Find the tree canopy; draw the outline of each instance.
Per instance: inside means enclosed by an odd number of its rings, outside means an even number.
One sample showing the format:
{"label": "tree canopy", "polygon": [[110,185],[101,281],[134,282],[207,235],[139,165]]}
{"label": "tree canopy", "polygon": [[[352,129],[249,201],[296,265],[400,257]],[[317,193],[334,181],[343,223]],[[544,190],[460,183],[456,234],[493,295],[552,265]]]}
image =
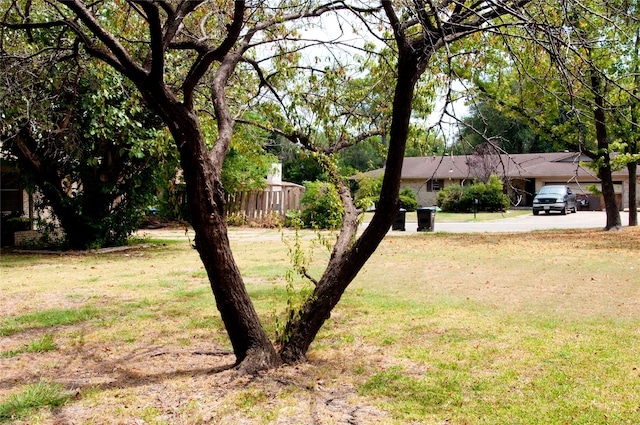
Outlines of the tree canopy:
{"label": "tree canopy", "polygon": [[[47,57],[11,55],[14,47],[5,45],[0,65],[4,77],[0,107],[3,112],[2,149],[5,159],[14,160],[20,168],[22,177],[32,185],[37,185],[44,196],[38,198],[40,209],[48,208],[65,230],[66,242],[73,249],[95,248],[124,244],[131,233],[136,230],[147,208],[155,202],[156,172],[166,146],[166,138],[161,129],[161,122],[151,113],[131,84],[118,73],[86,57],[65,57],[65,53],[55,51]],[[28,47],[44,48],[47,43],[28,42],[26,38],[18,38]],[[41,33],[43,37],[50,35],[48,30]]]}
{"label": "tree canopy", "polygon": [[467,117],[462,118],[463,125],[457,139],[449,150],[457,154],[472,154],[482,144],[489,140],[499,151],[516,154],[542,152],[556,152],[553,139],[536,131],[527,120],[504,112],[496,106],[488,102],[481,102],[471,105],[470,112]]}

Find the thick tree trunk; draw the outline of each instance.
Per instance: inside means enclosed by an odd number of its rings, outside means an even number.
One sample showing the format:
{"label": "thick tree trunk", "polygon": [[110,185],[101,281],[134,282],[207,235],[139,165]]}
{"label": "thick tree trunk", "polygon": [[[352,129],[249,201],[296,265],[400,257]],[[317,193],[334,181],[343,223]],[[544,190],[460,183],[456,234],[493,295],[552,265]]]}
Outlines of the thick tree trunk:
{"label": "thick tree trunk", "polygon": [[91,243],[96,240],[96,229],[89,225],[80,217],[75,209],[67,207],[68,201],[64,186],[64,176],[59,175],[57,167],[48,163],[48,159],[40,156],[36,151],[37,143],[33,137],[29,123],[22,127],[13,140],[14,145],[11,150],[18,158],[22,167],[33,175],[36,184],[48,202],[60,225],[64,229],[67,243],[70,249],[82,250],[88,248]]}
{"label": "thick tree trunk", "polygon": [[[640,141],[638,134],[640,131],[640,100],[637,99],[640,92],[640,28],[637,28],[635,36],[635,47],[633,52],[634,70],[634,88],[632,92],[633,96],[629,99],[631,103],[630,108],[631,126],[632,132],[628,136],[628,151],[632,154],[638,154],[638,145]],[[638,161],[627,164],[629,179],[629,226],[638,226],[638,216],[637,209],[638,205],[637,194],[637,169]]]}
{"label": "thick tree trunk", "polygon": [[298,320],[288,323],[280,352],[281,359],[288,363],[303,361],[312,342],[338,302],[346,289],[376,249],[390,227],[397,213],[401,171],[409,128],[413,95],[416,81],[422,71],[418,65],[416,56],[412,55],[406,59],[399,58],[398,76],[393,105],[393,117],[389,135],[390,141],[382,189],[379,203],[372,221],[359,239],[352,246],[334,252],[326,270],[316,286],[313,294],[303,307]]}
{"label": "thick tree trunk", "polygon": [[605,230],[621,230],[622,228],[621,220],[618,206],[616,200],[609,158],[609,154],[606,154],[604,165],[599,168],[598,174],[601,180],[602,190],[602,194],[605,202],[606,218],[606,223]]}
{"label": "thick tree trunk", "polygon": [[170,129],[179,148],[181,164],[186,184],[188,201],[192,211],[192,223],[195,233],[195,245],[208,275],[213,293],[237,360],[237,365],[241,371],[249,373],[274,367],[280,363],[274,347],[264,331],[232,254],[223,210],[224,194],[220,178],[220,170],[215,168],[209,156],[195,113],[189,110],[181,104],[174,103],[165,116],[170,124]]}
{"label": "thick tree trunk", "polygon": [[98,231],[91,226],[78,213],[75,209],[66,208],[69,200],[65,201],[66,195],[63,190],[61,181],[54,187],[55,182],[58,182],[58,176],[52,176],[43,178],[41,175],[36,177],[36,184],[48,202],[51,209],[60,226],[64,231],[66,245],[69,249],[76,250],[83,250],[96,247],[91,245],[96,242]]}
{"label": "thick tree trunk", "polygon": [[637,162],[632,162],[627,164],[628,173],[629,177],[629,219],[628,226],[638,226],[638,216],[637,207],[638,203],[637,196]]}
{"label": "thick tree trunk", "polygon": [[604,99],[602,93],[601,77],[596,70],[591,70],[591,81],[595,104],[594,115],[599,157],[603,160],[598,170],[598,174],[601,181],[603,198],[604,198],[606,213],[606,223],[605,230],[622,230],[621,220],[618,207],[615,196],[615,192],[612,179],[612,174],[605,119],[604,104]]}

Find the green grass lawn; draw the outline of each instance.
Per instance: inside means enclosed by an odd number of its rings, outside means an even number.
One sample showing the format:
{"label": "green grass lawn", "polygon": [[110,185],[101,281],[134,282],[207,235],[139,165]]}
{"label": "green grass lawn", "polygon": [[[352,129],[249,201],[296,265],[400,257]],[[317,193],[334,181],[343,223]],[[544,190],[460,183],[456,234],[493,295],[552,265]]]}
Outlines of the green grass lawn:
{"label": "green grass lawn", "polygon": [[[416,234],[386,238],[348,290],[310,350],[308,363],[286,366],[253,378],[236,376],[227,368],[234,360],[197,252],[176,237],[163,246],[117,254],[78,256],[1,255],[0,267],[0,423],[41,424],[70,423],[93,424],[128,423],[171,424],[239,423],[402,424],[640,424],[640,326],[639,229],[627,228],[623,232],[547,231],[525,234]],[[265,327],[273,337],[286,303],[287,247],[277,237],[277,230],[231,230],[235,255]],[[315,245],[309,271],[318,274],[328,253]],[[314,235],[305,232],[303,242],[311,253]]]}

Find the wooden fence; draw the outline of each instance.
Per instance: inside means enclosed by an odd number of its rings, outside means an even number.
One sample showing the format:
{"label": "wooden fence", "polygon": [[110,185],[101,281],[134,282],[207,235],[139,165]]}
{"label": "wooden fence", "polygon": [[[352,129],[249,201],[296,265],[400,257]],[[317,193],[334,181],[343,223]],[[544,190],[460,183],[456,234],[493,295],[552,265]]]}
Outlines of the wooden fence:
{"label": "wooden fence", "polygon": [[227,195],[227,202],[225,206],[225,210],[226,214],[238,213],[243,215],[245,218],[259,220],[268,216],[275,212],[280,215],[284,216],[288,210],[292,209],[296,210],[300,208],[300,201],[304,188],[299,186],[283,186],[277,191],[270,189],[258,192],[242,192]]}

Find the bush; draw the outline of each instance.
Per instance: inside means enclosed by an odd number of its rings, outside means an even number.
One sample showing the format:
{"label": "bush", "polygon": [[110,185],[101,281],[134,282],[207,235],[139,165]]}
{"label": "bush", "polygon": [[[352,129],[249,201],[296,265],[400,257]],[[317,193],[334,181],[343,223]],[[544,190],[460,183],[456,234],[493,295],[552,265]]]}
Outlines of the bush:
{"label": "bush", "polygon": [[317,181],[313,182],[304,182],[306,188],[301,200],[301,205],[303,209],[301,213],[302,220],[305,226],[317,228],[336,229],[341,225],[344,213],[344,209],[337,190],[332,184],[326,182]]}
{"label": "bush", "polygon": [[302,212],[299,210],[292,210],[287,211],[284,218],[283,226],[290,228],[299,228],[305,224],[302,220]]}
{"label": "bush", "polygon": [[460,212],[460,202],[463,195],[463,187],[459,185],[452,185],[446,187],[439,191],[436,202],[438,207],[440,207],[443,211],[452,212]]}
{"label": "bush", "polygon": [[485,211],[489,212],[504,211],[508,209],[511,204],[507,195],[503,193],[503,183],[498,176],[492,175],[487,183],[477,182],[466,188],[457,185],[449,186],[440,191],[437,198],[437,204],[443,211],[454,212],[470,212],[474,210],[475,205],[474,200],[478,198],[477,211]]}
{"label": "bush", "polygon": [[226,218],[226,222],[228,226],[243,226],[247,224],[248,222],[246,217],[240,212],[233,212],[229,214],[228,214]]}
{"label": "bush", "polygon": [[409,188],[405,188],[399,193],[400,204],[400,208],[404,208],[407,212],[412,212],[416,210],[418,205],[416,196],[413,191]]}
{"label": "bush", "polygon": [[0,222],[0,228],[1,232],[0,241],[2,246],[14,245],[14,233],[17,231],[31,230],[31,222],[27,217],[22,217],[20,213],[15,212],[7,215],[2,214]]}
{"label": "bush", "polygon": [[[358,179],[358,190],[357,195],[354,200],[356,207],[363,209],[367,211],[375,208],[379,200],[382,184],[383,176],[375,177],[365,176]],[[400,207],[410,212],[416,210],[418,205],[416,196],[410,188],[405,188],[400,191],[399,197],[400,203]]]}
{"label": "bush", "polygon": [[358,186],[357,195],[354,200],[355,206],[366,211],[374,208],[379,201],[380,194],[382,186],[382,176],[376,177],[364,176],[358,179]]}

